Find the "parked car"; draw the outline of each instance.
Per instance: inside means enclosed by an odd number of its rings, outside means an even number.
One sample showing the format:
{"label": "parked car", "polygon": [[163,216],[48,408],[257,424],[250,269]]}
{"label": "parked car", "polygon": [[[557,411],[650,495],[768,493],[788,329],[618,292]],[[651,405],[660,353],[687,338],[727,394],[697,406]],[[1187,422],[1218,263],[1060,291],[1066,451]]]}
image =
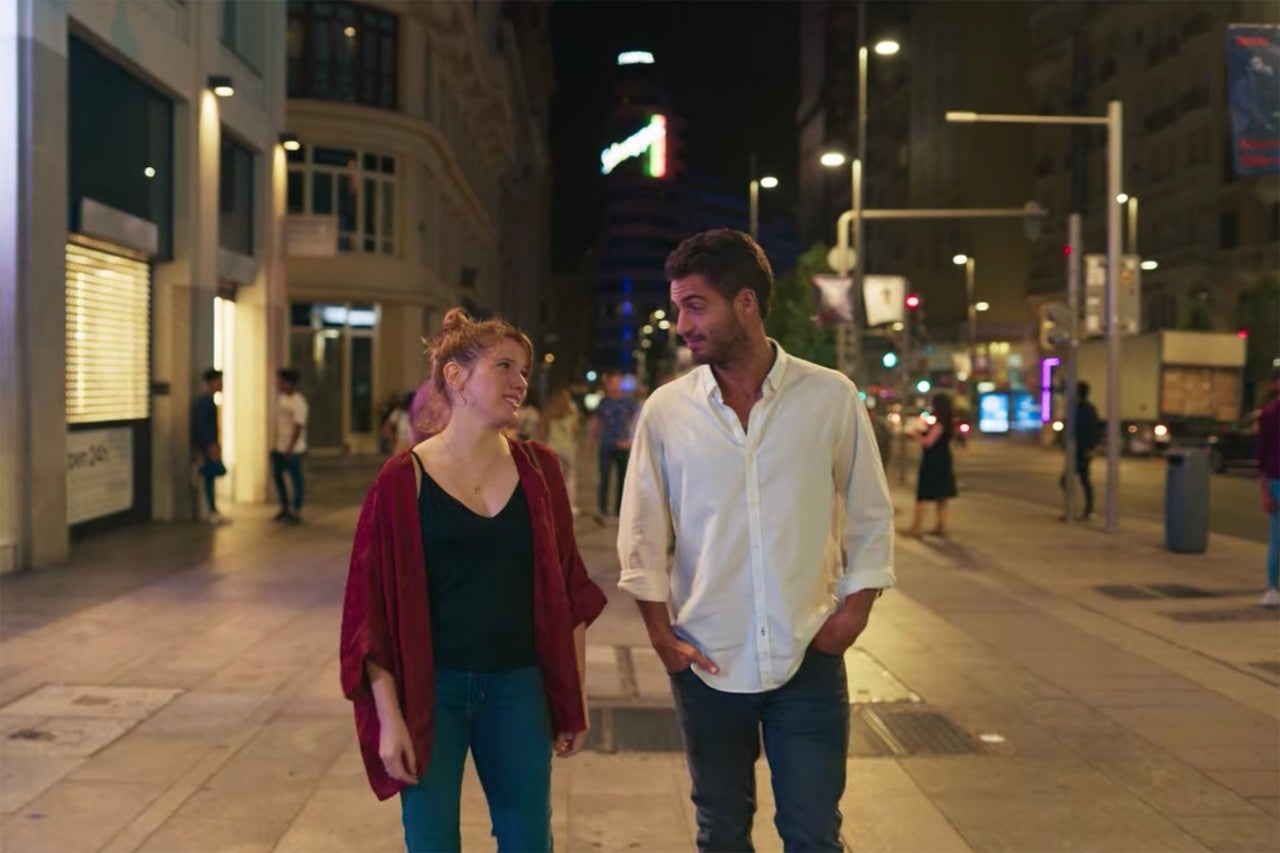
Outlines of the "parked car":
{"label": "parked car", "polygon": [[1229,468],[1244,467],[1252,467],[1256,460],[1259,410],[1255,410],[1231,425],[1214,434],[1207,437],[1209,463],[1212,470],[1218,473],[1225,473]]}

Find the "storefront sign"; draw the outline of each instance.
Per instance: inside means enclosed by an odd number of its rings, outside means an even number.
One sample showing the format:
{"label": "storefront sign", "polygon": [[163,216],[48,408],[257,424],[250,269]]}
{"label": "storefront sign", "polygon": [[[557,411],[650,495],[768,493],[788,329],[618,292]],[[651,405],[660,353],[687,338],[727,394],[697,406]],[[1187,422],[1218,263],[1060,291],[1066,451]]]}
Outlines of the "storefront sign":
{"label": "storefront sign", "polygon": [[68,432],[67,440],[67,496],[68,524],[71,525],[128,510],[134,505],[133,462],[133,433],[129,427]]}

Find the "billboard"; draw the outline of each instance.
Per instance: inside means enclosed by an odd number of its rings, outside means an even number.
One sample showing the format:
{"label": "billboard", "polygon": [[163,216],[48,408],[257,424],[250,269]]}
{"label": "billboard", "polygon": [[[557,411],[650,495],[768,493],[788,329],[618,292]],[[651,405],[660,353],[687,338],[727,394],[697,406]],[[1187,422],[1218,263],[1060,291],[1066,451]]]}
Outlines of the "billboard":
{"label": "billboard", "polygon": [[1280,175],[1280,25],[1233,24],[1227,27],[1227,97],[1231,121],[1235,171],[1236,175]]}

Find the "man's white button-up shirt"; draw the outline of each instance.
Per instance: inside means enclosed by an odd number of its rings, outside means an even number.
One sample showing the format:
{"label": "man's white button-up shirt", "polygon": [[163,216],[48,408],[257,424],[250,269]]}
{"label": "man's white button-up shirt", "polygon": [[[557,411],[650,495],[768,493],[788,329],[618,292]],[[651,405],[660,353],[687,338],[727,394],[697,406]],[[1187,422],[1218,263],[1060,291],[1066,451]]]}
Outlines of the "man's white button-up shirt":
{"label": "man's white button-up shirt", "polygon": [[[773,341],[777,356],[743,430],[739,417],[725,403],[710,367],[704,365],[655,390],[642,409],[625,479],[618,543],[621,566],[620,588],[642,601],[670,601],[675,633],[701,650],[720,668],[717,675],[694,669],[711,687],[730,692],[759,692],[781,686],[795,673],[812,638],[843,597],[863,589],[893,587],[893,511],[870,419],[853,383],[840,373],[788,355]],[[668,557],[674,533],[674,558]]]}

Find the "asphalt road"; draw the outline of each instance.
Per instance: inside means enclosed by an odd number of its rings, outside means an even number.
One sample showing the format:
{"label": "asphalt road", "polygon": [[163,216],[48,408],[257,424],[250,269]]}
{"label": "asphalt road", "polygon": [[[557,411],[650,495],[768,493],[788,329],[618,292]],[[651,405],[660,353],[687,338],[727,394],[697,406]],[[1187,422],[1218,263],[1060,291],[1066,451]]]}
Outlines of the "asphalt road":
{"label": "asphalt road", "polygon": [[[962,500],[966,492],[988,492],[1057,508],[1062,507],[1062,494],[1057,481],[1063,467],[1061,452],[1040,447],[1022,440],[980,436],[956,453],[956,468]],[[1267,537],[1266,519],[1261,510],[1259,488],[1251,470],[1238,470],[1221,475],[1209,474],[1210,532],[1264,543]],[[1119,502],[1121,523],[1127,517],[1163,523],[1167,463],[1162,457],[1121,457]],[[1100,518],[1103,512],[1106,476],[1106,459],[1094,458],[1091,470],[1095,491],[1095,514]],[[908,455],[907,482],[914,482],[916,457]],[[899,476],[897,460],[891,460],[888,467],[891,479]]]}

